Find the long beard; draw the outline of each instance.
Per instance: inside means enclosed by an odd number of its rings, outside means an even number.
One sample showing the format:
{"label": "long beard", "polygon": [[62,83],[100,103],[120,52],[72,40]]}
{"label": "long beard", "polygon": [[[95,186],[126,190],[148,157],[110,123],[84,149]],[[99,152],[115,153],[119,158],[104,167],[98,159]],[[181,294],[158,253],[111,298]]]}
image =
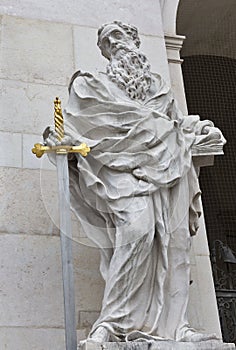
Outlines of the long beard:
{"label": "long beard", "polygon": [[121,89],[125,91],[128,96],[132,99],[144,101],[150,88],[152,79],[151,78],[150,65],[146,57],[141,53],[137,50],[133,51],[127,50],[118,51],[118,54],[112,56],[110,62],[107,67],[107,74],[110,79]]}

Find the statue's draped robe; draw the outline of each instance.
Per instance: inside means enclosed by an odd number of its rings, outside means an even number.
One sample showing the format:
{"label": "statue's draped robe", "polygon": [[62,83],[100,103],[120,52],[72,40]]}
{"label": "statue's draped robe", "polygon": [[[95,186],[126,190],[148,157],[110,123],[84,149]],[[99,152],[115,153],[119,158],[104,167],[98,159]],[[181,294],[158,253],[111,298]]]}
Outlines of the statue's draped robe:
{"label": "statue's draped robe", "polygon": [[101,273],[105,281],[104,299],[100,316],[94,325],[91,334],[100,325],[105,327],[115,336],[122,340],[151,336],[155,336],[179,340],[183,338],[188,328],[186,314],[190,276],[190,266],[189,253],[191,241],[191,235],[196,233],[198,227],[199,207],[199,190],[197,177],[192,162],[191,148],[197,139],[201,143],[200,129],[204,126],[198,116],[184,117],[176,107],[172,94],[158,75],[153,76],[153,82],[149,95],[144,102],[132,100],[102,73],[96,78],[88,73],[78,73],[71,86],[68,106],[65,108],[66,132],[73,138],[75,145],[85,141],[91,148],[91,153],[85,158],[76,154],[70,162],[70,183],[72,207],[87,234],[101,250]]}

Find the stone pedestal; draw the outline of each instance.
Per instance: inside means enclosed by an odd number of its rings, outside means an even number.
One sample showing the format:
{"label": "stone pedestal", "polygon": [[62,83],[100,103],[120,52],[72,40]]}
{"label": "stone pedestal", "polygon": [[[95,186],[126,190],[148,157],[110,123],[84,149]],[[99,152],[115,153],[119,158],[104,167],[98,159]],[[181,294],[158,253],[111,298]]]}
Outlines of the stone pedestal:
{"label": "stone pedestal", "polygon": [[235,345],[233,343],[227,344],[217,340],[210,340],[202,342],[178,342],[168,340],[164,341],[158,341],[128,342],[112,342],[96,343],[89,341],[83,342],[78,346],[78,350],[231,350],[235,349]]}

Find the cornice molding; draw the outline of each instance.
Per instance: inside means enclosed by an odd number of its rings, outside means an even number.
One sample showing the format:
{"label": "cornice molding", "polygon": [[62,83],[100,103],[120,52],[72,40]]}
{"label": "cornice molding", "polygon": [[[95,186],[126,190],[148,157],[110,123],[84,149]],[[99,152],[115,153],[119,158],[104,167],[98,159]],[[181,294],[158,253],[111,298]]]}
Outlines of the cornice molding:
{"label": "cornice molding", "polygon": [[168,49],[172,49],[180,51],[181,47],[182,48],[184,40],[186,39],[186,37],[181,35],[174,35],[166,34],[164,36],[167,50]]}
{"label": "cornice molding", "polygon": [[180,59],[179,53],[183,45],[183,43],[186,37],[181,35],[175,35],[165,34],[164,39],[165,37],[165,43],[167,52],[168,62],[171,63],[177,64],[181,64],[183,61],[184,60]]}

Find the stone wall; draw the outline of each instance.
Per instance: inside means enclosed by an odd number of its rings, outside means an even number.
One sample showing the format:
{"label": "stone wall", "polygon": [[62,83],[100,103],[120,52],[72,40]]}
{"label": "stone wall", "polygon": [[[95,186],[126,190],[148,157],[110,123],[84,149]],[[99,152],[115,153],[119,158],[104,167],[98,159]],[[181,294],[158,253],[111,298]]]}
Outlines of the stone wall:
{"label": "stone wall", "polygon": [[[115,1],[109,1],[109,7],[102,2],[86,1],[51,2],[41,1],[37,3],[26,1],[19,3],[2,1],[0,6],[1,20],[1,113],[0,138],[1,142],[0,159],[1,196],[0,247],[1,274],[0,283],[0,347],[6,350],[39,350],[64,349],[64,334],[63,301],[57,205],[57,187],[55,170],[45,157],[40,160],[35,158],[30,152],[34,143],[40,141],[42,132],[46,126],[53,123],[53,99],[59,94],[64,106],[68,98],[67,88],[71,75],[78,69],[93,71],[105,69],[106,61],[101,56],[96,44],[97,28],[103,23],[118,19],[138,25],[142,34],[142,49],[150,58],[154,71],[158,71],[168,79],[168,69],[158,4],[148,1],[133,5],[131,1],[123,1],[123,7]],[[79,339],[86,337],[90,326],[96,319],[100,308],[103,291],[103,283],[99,273],[99,252],[81,235],[77,223],[73,221],[74,235],[75,279],[78,334]],[[156,14],[151,21],[148,17],[150,12]]]}
{"label": "stone wall", "polygon": [[[149,56],[153,71],[160,73],[169,82],[169,72],[159,2],[150,0],[134,2],[130,0],[109,1],[109,7],[105,1],[50,1],[42,0],[36,3],[32,0],[22,0],[19,4],[11,0],[2,0],[0,5],[1,23],[0,52],[1,67],[0,80],[1,84],[0,167],[1,188],[0,255],[1,266],[0,291],[0,344],[4,350],[39,350],[64,349],[64,337],[63,302],[57,204],[57,187],[55,170],[45,157],[40,160],[35,158],[30,152],[34,143],[40,141],[42,132],[47,125],[52,124],[53,116],[53,99],[59,94],[64,106],[68,97],[67,88],[71,75],[78,69],[94,71],[104,69],[106,62],[101,56],[96,44],[97,27],[104,23],[118,19],[135,25],[140,29],[142,44],[141,49]],[[103,290],[103,283],[99,273],[99,252],[88,242],[79,229],[79,224],[73,219],[76,301],[79,340],[83,339],[97,316],[100,308]],[[212,286],[202,278],[198,269],[204,269],[209,263],[207,246],[203,236],[203,245],[200,236],[199,257],[205,250],[206,259],[199,264],[193,259],[193,268],[195,279],[192,306],[189,311],[194,324],[205,330],[212,330],[216,323],[207,327],[208,317],[202,321],[202,314],[207,315],[202,301],[206,295],[212,296]],[[177,70],[172,68],[172,84],[182,88],[179,65]],[[199,285],[204,289],[199,295]]]}

